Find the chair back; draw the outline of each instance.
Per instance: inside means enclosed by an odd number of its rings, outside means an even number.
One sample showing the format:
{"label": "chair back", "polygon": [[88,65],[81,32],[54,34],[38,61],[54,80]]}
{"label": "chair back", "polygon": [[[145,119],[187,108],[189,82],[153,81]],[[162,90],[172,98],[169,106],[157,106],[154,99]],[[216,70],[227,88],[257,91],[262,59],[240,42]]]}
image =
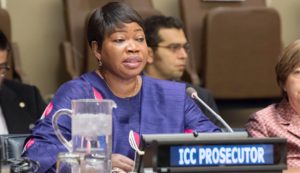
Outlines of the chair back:
{"label": "chair back", "polygon": [[[274,69],[277,59],[281,51],[281,27],[279,14],[276,10],[266,7],[266,0],[190,0],[188,1],[180,0],[182,16],[185,25],[187,35],[192,47],[191,57],[189,60],[188,68],[193,69],[200,78],[203,86],[212,91],[216,99],[233,99],[272,98],[280,96],[279,88],[277,87]],[[194,16],[198,16],[196,21]]]}
{"label": "chair back", "polygon": [[272,98],[281,96],[277,86],[274,68],[281,51],[281,37],[280,20],[278,12],[274,9],[263,7],[233,8],[224,8],[220,7],[213,10],[207,15],[206,26],[206,33],[204,53],[204,68],[203,72],[204,76],[205,87],[211,90],[216,98],[222,99],[263,98]]}
{"label": "chair back", "polygon": [[192,77],[192,83],[199,84],[203,85],[203,73],[204,65],[203,63],[204,59],[203,50],[205,46],[205,42],[203,41],[205,33],[205,19],[208,13],[212,10],[218,7],[232,7],[237,8],[257,6],[266,6],[265,0],[179,0],[180,6],[181,16],[185,26],[185,30],[189,41],[191,44],[191,51],[190,56],[187,63],[187,70]]}

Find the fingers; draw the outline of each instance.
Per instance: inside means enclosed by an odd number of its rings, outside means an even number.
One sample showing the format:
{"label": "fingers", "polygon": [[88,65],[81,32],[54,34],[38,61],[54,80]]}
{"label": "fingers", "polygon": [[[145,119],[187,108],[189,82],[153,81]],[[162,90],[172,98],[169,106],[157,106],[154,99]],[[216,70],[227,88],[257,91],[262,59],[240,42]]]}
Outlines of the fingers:
{"label": "fingers", "polygon": [[119,168],[116,167],[112,169],[112,173],[127,173],[125,171]]}
{"label": "fingers", "polygon": [[119,154],[112,154],[111,158],[112,160],[112,168],[118,168],[122,170],[122,171],[129,172],[133,170],[134,161],[127,157],[123,155]]}

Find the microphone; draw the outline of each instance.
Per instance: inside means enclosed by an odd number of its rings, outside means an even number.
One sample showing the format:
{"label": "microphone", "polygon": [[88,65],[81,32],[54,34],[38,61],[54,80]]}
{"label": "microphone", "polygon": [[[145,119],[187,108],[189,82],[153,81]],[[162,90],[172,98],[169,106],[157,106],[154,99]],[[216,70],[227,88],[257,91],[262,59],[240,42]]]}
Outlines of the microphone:
{"label": "microphone", "polygon": [[224,121],[224,119],[213,110],[200,98],[199,97],[196,90],[193,88],[192,87],[188,87],[186,90],[186,93],[192,98],[198,101],[199,102],[210,112],[218,119],[216,120],[219,120],[229,132],[234,132],[230,126]]}

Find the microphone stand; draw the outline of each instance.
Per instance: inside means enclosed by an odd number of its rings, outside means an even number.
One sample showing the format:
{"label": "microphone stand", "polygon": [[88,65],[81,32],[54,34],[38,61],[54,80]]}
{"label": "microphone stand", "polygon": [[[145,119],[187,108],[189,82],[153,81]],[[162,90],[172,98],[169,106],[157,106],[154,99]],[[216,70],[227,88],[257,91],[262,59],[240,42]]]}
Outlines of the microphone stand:
{"label": "microphone stand", "polygon": [[200,102],[204,107],[205,105],[205,108],[215,116],[224,126],[229,132],[234,132],[233,130],[221,117],[213,110],[201,99],[198,96],[197,92],[196,91],[192,93],[191,92],[191,96],[194,100],[195,99]]}

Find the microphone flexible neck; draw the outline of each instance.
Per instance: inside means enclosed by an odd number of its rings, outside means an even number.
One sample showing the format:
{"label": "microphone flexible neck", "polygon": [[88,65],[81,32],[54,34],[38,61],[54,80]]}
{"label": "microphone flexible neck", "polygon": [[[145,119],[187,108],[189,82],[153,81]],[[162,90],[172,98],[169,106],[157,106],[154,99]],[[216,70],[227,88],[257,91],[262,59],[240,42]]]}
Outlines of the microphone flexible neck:
{"label": "microphone flexible neck", "polygon": [[[200,98],[199,97],[196,91],[192,91],[194,92],[189,93],[191,92],[188,92],[192,98],[198,101],[210,112],[220,121],[227,130],[229,132],[234,132],[232,128],[223,120],[223,117],[222,119],[220,115],[219,115],[212,109]],[[188,89],[189,91],[189,88]]]}

